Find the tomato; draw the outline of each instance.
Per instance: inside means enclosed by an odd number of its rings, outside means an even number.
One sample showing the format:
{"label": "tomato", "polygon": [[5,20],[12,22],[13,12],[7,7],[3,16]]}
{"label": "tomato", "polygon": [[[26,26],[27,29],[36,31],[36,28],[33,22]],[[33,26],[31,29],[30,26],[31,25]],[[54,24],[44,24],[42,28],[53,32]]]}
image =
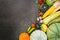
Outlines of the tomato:
{"label": "tomato", "polygon": [[31,26],[33,27],[31,28],[35,28],[35,24],[33,22]]}
{"label": "tomato", "polygon": [[42,4],[43,2],[43,0],[38,0],[38,4]]}

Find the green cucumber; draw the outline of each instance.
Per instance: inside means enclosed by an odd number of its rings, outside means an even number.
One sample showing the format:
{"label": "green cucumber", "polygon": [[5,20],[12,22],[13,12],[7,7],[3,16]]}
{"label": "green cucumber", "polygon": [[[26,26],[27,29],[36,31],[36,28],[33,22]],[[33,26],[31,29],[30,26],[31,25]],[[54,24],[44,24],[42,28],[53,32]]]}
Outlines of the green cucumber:
{"label": "green cucumber", "polygon": [[27,30],[27,33],[31,28],[31,26],[29,26]]}
{"label": "green cucumber", "polygon": [[60,21],[60,17],[57,18],[48,23],[48,25],[51,25],[53,23],[59,23]]}
{"label": "green cucumber", "polygon": [[53,13],[52,14],[54,15],[50,15],[44,19],[43,18],[43,23],[46,24],[47,24],[51,21],[59,16],[60,16],[60,11],[57,12]]}
{"label": "green cucumber", "polygon": [[29,35],[34,29],[35,31],[35,28],[31,28],[29,32],[28,31]]}

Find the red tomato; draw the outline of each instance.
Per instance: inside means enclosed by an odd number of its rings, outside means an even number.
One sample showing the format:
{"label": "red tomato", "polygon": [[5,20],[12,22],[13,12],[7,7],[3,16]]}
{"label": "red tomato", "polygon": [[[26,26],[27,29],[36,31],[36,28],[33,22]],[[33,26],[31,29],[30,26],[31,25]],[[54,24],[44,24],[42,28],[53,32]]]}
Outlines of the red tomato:
{"label": "red tomato", "polygon": [[38,0],[38,4],[42,4],[43,2],[43,0]]}
{"label": "red tomato", "polygon": [[33,22],[31,26],[33,27],[31,28],[35,28],[35,24]]}

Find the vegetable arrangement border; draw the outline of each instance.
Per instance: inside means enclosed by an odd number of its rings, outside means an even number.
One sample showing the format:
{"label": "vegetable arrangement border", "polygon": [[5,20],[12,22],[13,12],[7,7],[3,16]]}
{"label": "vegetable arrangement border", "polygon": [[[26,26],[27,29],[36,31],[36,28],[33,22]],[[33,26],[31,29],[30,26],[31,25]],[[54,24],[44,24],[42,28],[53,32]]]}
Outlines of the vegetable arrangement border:
{"label": "vegetable arrangement border", "polygon": [[35,23],[33,23],[30,25],[29,26],[26,32],[21,32],[23,33],[19,34],[19,40],[60,40],[60,1],[58,0],[36,0],[36,3],[38,7],[38,14],[39,14],[37,18]]}

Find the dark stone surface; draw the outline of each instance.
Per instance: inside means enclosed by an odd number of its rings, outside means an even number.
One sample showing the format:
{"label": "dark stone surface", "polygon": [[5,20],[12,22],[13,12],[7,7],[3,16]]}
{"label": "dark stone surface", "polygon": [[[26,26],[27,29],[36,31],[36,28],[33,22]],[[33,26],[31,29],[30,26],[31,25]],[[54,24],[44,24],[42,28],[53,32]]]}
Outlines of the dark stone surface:
{"label": "dark stone surface", "polygon": [[35,22],[37,14],[37,5],[36,5],[34,0],[0,0],[0,40],[18,40],[18,36],[21,32],[25,32],[28,26],[29,25],[34,22]]}

